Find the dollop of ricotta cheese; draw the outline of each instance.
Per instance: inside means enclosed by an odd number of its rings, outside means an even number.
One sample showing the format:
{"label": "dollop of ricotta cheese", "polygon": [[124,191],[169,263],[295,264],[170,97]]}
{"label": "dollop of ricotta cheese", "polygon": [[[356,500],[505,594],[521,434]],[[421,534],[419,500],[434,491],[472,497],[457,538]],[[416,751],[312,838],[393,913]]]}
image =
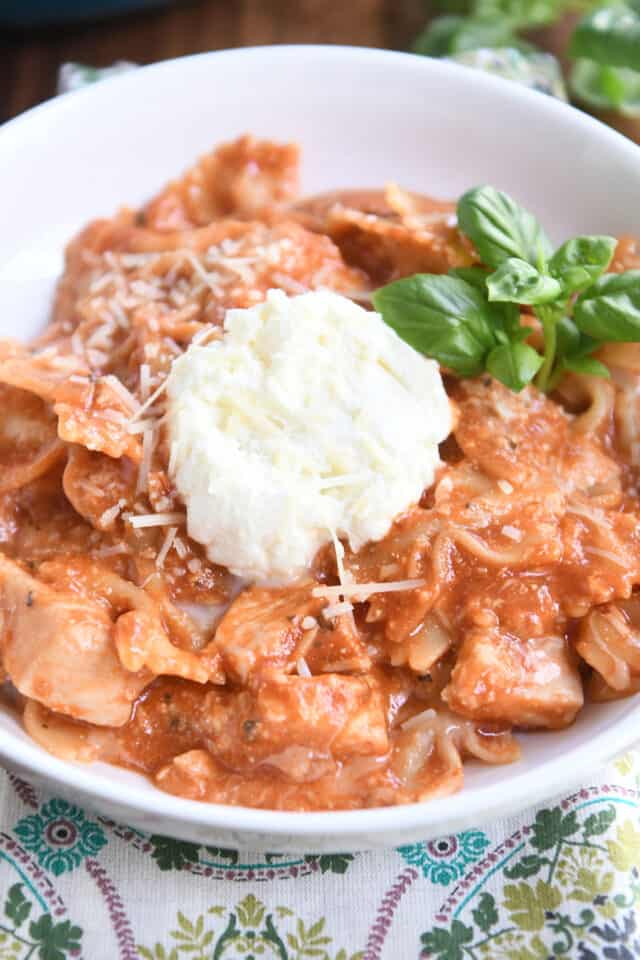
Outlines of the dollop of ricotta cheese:
{"label": "dollop of ricotta cheese", "polygon": [[168,426],[172,478],[186,506],[189,536],[206,546],[208,558],[242,577],[263,582],[288,582],[306,573],[317,550],[335,534],[346,539],[354,550],[386,535],[395,517],[419,499],[423,490],[432,484],[439,461],[438,445],[451,431],[451,412],[437,364],[414,351],[377,315],[332,292],[313,292],[291,297],[273,289],[259,306],[227,311],[223,337],[207,345],[193,345],[174,362],[168,380]]}

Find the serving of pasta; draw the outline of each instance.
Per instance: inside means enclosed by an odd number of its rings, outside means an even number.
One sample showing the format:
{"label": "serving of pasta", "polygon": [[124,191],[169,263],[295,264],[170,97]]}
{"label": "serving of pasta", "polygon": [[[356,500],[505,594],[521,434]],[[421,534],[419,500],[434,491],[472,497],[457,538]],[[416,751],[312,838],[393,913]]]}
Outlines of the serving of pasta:
{"label": "serving of pasta", "polygon": [[[278,290],[291,302],[315,292],[334,295],[386,320],[384,291],[413,276],[449,276],[471,288],[490,262],[453,205],[399,189],[353,190],[299,199],[297,147],[244,137],[205,156],[141,208],[91,223],[69,243],[48,326],[35,342],[0,341],[0,495],[0,670],[6,694],[35,742],[70,762],[100,760],[145,773],[161,791],[200,801],[299,811],[378,807],[423,800],[460,790],[466,757],[494,765],[515,761],[521,755],[513,730],[556,730],[571,725],[586,700],[604,701],[640,691],[640,501],[640,345],[593,338],[557,365],[531,359],[548,331],[548,305],[561,289],[538,281],[538,301],[520,292],[509,340],[497,338],[492,351],[510,346],[508,371],[501,353],[464,372],[432,350],[448,398],[452,429],[443,431],[433,481],[393,518],[383,536],[356,544],[341,528],[325,530],[305,573],[272,581],[222,562],[180,487],[176,440],[169,432],[170,383],[187,351],[213,349],[227,338],[229,311],[250,315]],[[604,277],[640,268],[640,248],[632,237],[618,240]],[[239,502],[233,512],[258,511],[261,504]]]}

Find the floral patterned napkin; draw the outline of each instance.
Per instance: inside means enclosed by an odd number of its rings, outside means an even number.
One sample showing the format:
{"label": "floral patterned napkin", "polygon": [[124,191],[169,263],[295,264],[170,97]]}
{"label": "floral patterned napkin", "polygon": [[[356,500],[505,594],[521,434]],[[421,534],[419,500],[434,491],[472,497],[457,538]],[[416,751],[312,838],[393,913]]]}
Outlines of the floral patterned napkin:
{"label": "floral patterned napkin", "polygon": [[236,960],[408,960],[426,956],[441,960],[604,960],[636,960],[640,954],[637,904],[640,900],[640,752],[618,759],[602,776],[591,778],[584,788],[517,817],[493,822],[490,826],[378,853],[283,855],[204,846],[140,832],[89,813],[61,799],[44,796],[11,774],[0,773],[0,958],[56,960],[79,956],[90,960]]}
{"label": "floral patterned napkin", "polygon": [[[93,960],[411,960],[423,957],[446,960],[640,960],[640,933],[637,908],[640,898],[640,751],[628,754],[588,780],[585,786],[546,805],[484,827],[378,853],[299,856],[202,846],[142,832],[89,813],[61,799],[43,795],[12,774],[0,772],[0,960],[64,960],[73,956]],[[102,72],[76,66],[67,67],[60,80],[63,89],[100,78]]]}

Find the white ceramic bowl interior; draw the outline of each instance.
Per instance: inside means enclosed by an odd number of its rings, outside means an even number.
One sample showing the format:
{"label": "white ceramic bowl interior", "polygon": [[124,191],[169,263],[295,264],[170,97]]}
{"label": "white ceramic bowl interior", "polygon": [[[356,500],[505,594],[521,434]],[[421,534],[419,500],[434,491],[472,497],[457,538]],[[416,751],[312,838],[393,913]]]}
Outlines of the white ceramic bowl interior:
{"label": "white ceramic bowl interior", "polygon": [[[27,338],[44,325],[54,279],[61,267],[63,244],[87,219],[112,213],[121,203],[137,204],[215,143],[248,131],[260,136],[297,141],[303,146],[303,189],[308,192],[344,187],[379,186],[390,180],[439,197],[454,198],[471,185],[487,182],[508,191],[533,209],[558,241],[575,232],[640,233],[640,150],[617,134],[555,100],[464,67],[403,54],[341,47],[266,47],[211,54],[162,63],[49,102],[0,128],[0,335]],[[297,814],[198,804],[161,793],[140,776],[101,764],[86,766],[64,763],[46,754],[26,736],[12,713],[0,710],[0,755],[6,764],[57,793],[135,826],[191,840],[264,850],[331,851],[370,848],[447,833],[543,799],[588,776],[589,769],[633,741],[640,714],[637,698],[584,709],[574,727],[558,733],[522,735],[523,757],[519,764],[497,768],[468,764],[463,793],[426,804],[369,811]]]}

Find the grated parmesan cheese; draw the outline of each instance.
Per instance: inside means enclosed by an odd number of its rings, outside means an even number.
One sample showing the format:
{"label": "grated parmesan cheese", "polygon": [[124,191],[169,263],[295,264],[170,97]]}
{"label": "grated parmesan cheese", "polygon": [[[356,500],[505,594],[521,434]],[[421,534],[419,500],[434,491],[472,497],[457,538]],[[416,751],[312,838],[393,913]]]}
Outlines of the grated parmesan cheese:
{"label": "grated parmesan cheese", "polygon": [[626,570],[629,564],[623,559],[619,557],[611,551],[595,547],[587,546],[584,551],[587,554],[597,556],[607,560]]}
{"label": "grated parmesan cheese", "polygon": [[344,614],[348,614],[353,612],[353,605],[348,601],[342,601],[335,604],[326,606],[322,611],[323,616],[327,619],[333,619]]}
{"label": "grated parmesan cheese", "polygon": [[132,412],[139,414],[140,406],[137,400],[115,375],[111,374],[100,377],[100,382],[111,387],[114,391]]}
{"label": "grated parmesan cheese", "polygon": [[127,503],[126,499],[120,499],[117,503],[103,512],[98,519],[97,523],[99,527],[106,527],[111,525],[116,520]]}
{"label": "grated parmesan cheese", "polygon": [[156,419],[149,418],[133,422],[129,421],[126,428],[128,433],[133,434],[137,434],[144,433],[151,430],[152,431],[157,427],[160,421],[156,417]]}
{"label": "grated parmesan cheese", "polygon": [[143,363],[140,365],[139,378],[140,378],[139,383],[140,395],[143,402],[147,400],[150,392],[150,367],[148,363]]}
{"label": "grated parmesan cheese", "polygon": [[344,596],[351,596],[356,602],[365,600],[370,596],[377,593],[397,592],[415,589],[426,584],[425,579],[408,579],[402,581],[374,583],[374,582],[349,584],[345,586],[333,586],[319,585],[312,590],[312,596],[325,598],[329,600]]}
{"label": "grated parmesan cheese", "polygon": [[134,528],[140,528],[160,526],[166,526],[183,523],[185,519],[184,514],[176,512],[171,513],[162,513],[152,514],[154,513],[132,515],[130,514],[126,516],[127,522]]}
{"label": "grated parmesan cheese", "polygon": [[166,558],[173,545],[178,529],[177,527],[173,526],[168,529],[162,545],[155,562],[156,568],[162,568]]}
{"label": "grated parmesan cheese", "polygon": [[302,677],[308,678],[312,676],[312,674],[305,659],[301,657],[296,662],[296,667],[298,675]]}
{"label": "grated parmesan cheese", "polygon": [[149,475],[150,471],[155,439],[155,431],[152,429],[148,429],[143,432],[142,451],[142,457],[138,473],[136,488],[136,495],[147,491]]}
{"label": "grated parmesan cheese", "polygon": [[158,388],[146,400],[139,408],[130,421],[132,423],[140,417],[155,401],[162,393],[166,389],[168,380],[165,378]]}

